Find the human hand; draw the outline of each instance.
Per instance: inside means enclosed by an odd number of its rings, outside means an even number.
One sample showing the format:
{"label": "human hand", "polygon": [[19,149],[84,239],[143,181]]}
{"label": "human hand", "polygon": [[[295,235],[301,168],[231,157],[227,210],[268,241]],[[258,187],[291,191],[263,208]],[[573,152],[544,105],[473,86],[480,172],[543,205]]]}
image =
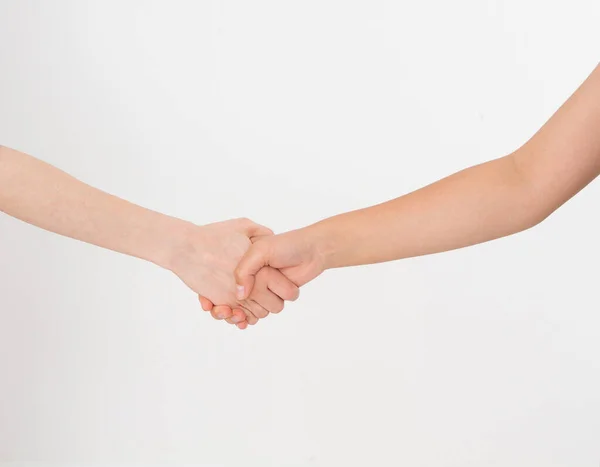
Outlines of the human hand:
{"label": "human hand", "polygon": [[[236,269],[236,281],[239,287],[239,299],[252,295],[257,288],[261,289],[265,274],[272,270],[270,266],[277,268],[289,279],[298,286],[302,286],[322,273],[326,266],[323,248],[318,235],[309,227],[304,229],[288,232],[280,235],[263,237],[256,239]],[[256,324],[252,321],[244,322],[237,321],[236,310],[226,306],[215,306],[212,301],[204,297],[200,297],[202,308],[206,311],[211,311],[212,317],[225,316],[228,323],[237,324],[242,330],[249,324]]]}
{"label": "human hand", "polygon": [[[221,304],[215,306],[211,300],[201,295],[199,297],[200,302],[203,309],[210,312],[213,318],[220,320],[225,320],[227,323],[236,325],[241,329],[246,329],[249,324],[254,325],[261,319],[265,318],[271,313],[276,314],[283,310],[284,306],[283,299],[276,300],[269,292],[274,289],[281,290],[288,294],[286,300],[294,300],[299,296],[298,288],[278,270],[268,267],[264,267],[257,273],[254,287],[249,297],[249,299],[262,304],[267,302],[271,306],[263,306],[263,309],[250,313],[245,312],[240,308],[233,308],[229,306]],[[290,283],[294,288],[287,290]]]}
{"label": "human hand", "polygon": [[262,268],[269,267],[279,269],[286,277],[299,287],[304,285],[318,276],[326,269],[326,260],[324,250],[315,229],[308,227],[274,236],[258,238],[247,251],[235,270],[238,300],[244,300],[251,294],[258,281]]}
{"label": "human hand", "polygon": [[223,320],[230,324],[235,325],[242,330],[246,329],[249,324],[244,310],[237,308],[233,309],[226,305],[219,305],[215,306],[210,300],[200,295],[198,295],[199,301],[203,310],[209,312],[215,320]]}
{"label": "human hand", "polygon": [[[283,300],[295,300],[298,296],[298,287],[276,270],[267,271],[268,276],[252,294],[238,300],[236,296],[236,287],[233,272],[243,255],[251,245],[251,239],[272,234],[270,230],[247,219],[237,219],[203,226],[189,225],[182,241],[174,251],[168,267],[193,291],[204,296],[214,303],[222,304],[239,311],[243,310],[247,320],[252,322],[258,316],[265,316],[270,312],[279,312],[283,307]],[[227,319],[234,317],[232,313]]]}

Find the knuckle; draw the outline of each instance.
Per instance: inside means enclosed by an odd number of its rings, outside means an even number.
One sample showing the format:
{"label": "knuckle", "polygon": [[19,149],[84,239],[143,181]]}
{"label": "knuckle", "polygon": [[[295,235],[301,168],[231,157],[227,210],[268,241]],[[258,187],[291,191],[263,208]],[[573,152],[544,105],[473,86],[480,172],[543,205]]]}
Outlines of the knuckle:
{"label": "knuckle", "polygon": [[239,223],[244,226],[253,225],[254,223],[249,218],[245,217],[241,217],[237,219],[238,223]]}
{"label": "knuckle", "polygon": [[234,271],[234,276],[236,283],[242,285],[247,285],[243,282],[245,282],[246,278],[248,275],[247,269],[244,264],[240,264]]}
{"label": "knuckle", "polygon": [[238,266],[234,271],[234,277],[236,281],[236,283],[240,284],[243,274],[241,268]]}
{"label": "knuckle", "polygon": [[271,271],[270,268],[264,267],[263,266],[258,272],[255,277],[257,287],[266,288],[268,283],[272,277]]}

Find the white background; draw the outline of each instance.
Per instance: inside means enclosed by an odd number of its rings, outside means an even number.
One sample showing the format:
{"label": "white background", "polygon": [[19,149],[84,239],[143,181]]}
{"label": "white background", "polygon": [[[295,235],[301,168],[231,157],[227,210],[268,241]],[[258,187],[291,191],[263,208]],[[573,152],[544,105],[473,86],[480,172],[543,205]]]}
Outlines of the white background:
{"label": "white background", "polygon": [[[0,461],[62,465],[341,466],[598,466],[600,462],[600,310],[598,262],[600,184],[593,184],[542,225],[518,236],[456,252],[376,266],[330,271],[303,289],[301,300],[247,332],[235,330],[200,311],[194,295],[174,276],[147,263],[49,234],[2,215],[0,224]],[[40,157],[89,183],[148,207],[201,223],[246,216],[282,232],[334,214],[394,198],[462,168],[506,154],[521,145],[581,83],[598,62],[600,4],[597,0],[423,1],[64,1],[0,0],[0,143]]]}

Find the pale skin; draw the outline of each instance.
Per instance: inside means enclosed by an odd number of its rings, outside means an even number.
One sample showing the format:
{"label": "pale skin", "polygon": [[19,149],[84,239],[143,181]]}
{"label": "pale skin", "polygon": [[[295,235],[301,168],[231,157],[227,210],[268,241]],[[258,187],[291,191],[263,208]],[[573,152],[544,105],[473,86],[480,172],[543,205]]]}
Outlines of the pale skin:
{"label": "pale skin", "polygon": [[[257,240],[246,253],[235,272],[240,299],[246,298],[257,284],[257,274],[265,267],[278,268],[298,286],[304,285],[327,269],[383,262],[453,250],[511,235],[533,227],[541,222],[592,181],[600,174],[600,64],[573,95],[527,143],[511,154],[464,170],[405,196],[371,207],[335,216],[301,229]],[[212,310],[214,302],[201,298],[203,309]]]}
{"label": "pale skin", "polygon": [[235,324],[242,329],[273,312],[282,311],[285,300],[296,300],[299,288],[276,269],[266,268],[257,275],[255,288],[249,296],[238,301],[235,291],[234,269],[253,240],[274,234],[270,230],[247,219],[238,219],[201,226],[140,207],[85,184],[53,166],[15,150],[0,146],[0,211],[28,223],[49,231],[152,262],[174,273],[191,289],[215,302],[229,305],[213,311],[213,317]]}

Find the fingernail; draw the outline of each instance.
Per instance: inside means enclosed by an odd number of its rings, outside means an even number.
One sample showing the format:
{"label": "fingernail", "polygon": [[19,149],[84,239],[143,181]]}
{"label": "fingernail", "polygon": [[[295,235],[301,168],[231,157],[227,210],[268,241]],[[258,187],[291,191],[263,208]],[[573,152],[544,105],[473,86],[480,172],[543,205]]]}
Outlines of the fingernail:
{"label": "fingernail", "polygon": [[221,313],[217,314],[217,317],[220,319],[224,319],[225,317],[225,315]]}
{"label": "fingernail", "polygon": [[237,291],[237,299],[240,300],[244,299],[245,291],[245,290],[244,286],[239,285],[236,287]]}

